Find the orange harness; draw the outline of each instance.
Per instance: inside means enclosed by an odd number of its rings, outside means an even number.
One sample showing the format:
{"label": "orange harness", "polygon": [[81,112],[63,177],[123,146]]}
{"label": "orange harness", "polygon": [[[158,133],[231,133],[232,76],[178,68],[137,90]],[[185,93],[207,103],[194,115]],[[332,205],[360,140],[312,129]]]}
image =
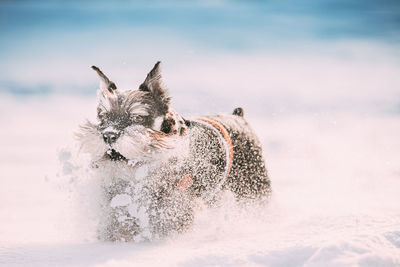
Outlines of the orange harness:
{"label": "orange harness", "polygon": [[[226,165],[223,178],[222,178],[217,187],[216,190],[219,190],[222,185],[227,179],[229,174],[232,167],[233,159],[233,148],[232,141],[228,132],[224,126],[220,123],[214,120],[202,117],[199,117],[194,120],[213,129],[215,133],[219,136],[222,142],[225,149],[226,159]],[[193,174],[188,174],[181,178],[181,179],[178,183],[178,187],[184,190],[186,190],[191,186],[194,181]]]}

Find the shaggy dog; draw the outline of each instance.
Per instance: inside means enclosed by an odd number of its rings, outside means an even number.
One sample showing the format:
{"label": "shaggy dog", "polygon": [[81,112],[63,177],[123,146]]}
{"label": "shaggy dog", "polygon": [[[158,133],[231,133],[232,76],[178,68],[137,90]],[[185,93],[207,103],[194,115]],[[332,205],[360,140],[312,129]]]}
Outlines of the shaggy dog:
{"label": "shaggy dog", "polygon": [[102,183],[104,200],[102,204],[104,212],[99,229],[99,238],[104,240],[121,241],[152,239],[165,236],[185,230],[193,222],[195,207],[200,203],[211,205],[216,204],[223,191],[231,191],[237,199],[266,199],[271,191],[260,143],[255,134],[243,117],[243,110],[237,107],[231,115],[215,115],[189,119],[184,119],[171,108],[169,95],[161,83],[160,62],[157,62],[137,90],[120,91],[114,83],[106,77],[98,67],[92,67],[100,77],[99,103],[97,109],[98,123],[87,122],[80,127],[80,131],[77,135],[84,151],[90,154],[96,178]]}

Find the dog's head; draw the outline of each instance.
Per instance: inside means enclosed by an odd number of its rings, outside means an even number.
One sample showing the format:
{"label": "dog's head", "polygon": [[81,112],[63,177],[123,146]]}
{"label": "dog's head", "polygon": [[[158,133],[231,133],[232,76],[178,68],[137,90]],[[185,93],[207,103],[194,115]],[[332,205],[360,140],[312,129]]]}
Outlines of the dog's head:
{"label": "dog's head", "polygon": [[169,147],[168,138],[183,134],[186,128],[185,121],[175,112],[170,107],[170,98],[166,90],[162,84],[161,77],[160,62],[157,62],[154,67],[148,74],[145,80],[137,90],[120,91],[117,87],[100,69],[94,66],[92,67],[100,77],[99,102],[97,109],[97,115],[98,123],[87,122],[86,124],[81,126],[81,131],[78,136],[85,151],[90,153],[94,159],[106,159],[120,161],[135,160],[148,157],[158,149]]}

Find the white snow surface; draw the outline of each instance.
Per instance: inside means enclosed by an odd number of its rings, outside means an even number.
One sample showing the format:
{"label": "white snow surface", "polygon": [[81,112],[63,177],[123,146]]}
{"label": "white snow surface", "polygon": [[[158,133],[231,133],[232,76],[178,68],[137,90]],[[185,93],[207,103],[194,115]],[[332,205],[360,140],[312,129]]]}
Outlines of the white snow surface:
{"label": "white snow surface", "polygon": [[[348,109],[349,103],[342,108],[318,111],[290,112],[266,112],[257,94],[263,92],[252,87],[251,95],[246,95],[245,103],[252,105],[244,114],[260,137],[272,183],[273,193],[270,203],[264,207],[239,207],[228,194],[220,208],[199,210],[194,226],[186,233],[166,239],[149,242],[115,243],[101,242],[96,239],[96,224],[98,217],[98,182],[87,178],[87,159],[75,145],[72,133],[86,117],[94,117],[96,102],[94,89],[93,97],[71,96],[42,96],[20,99],[4,94],[0,99],[0,142],[2,150],[0,157],[1,176],[0,183],[0,266],[396,266],[400,266],[400,113]],[[369,106],[380,94],[389,100],[397,96],[393,88],[400,88],[398,64],[387,63],[385,72],[379,71],[380,65],[366,64],[360,69],[355,61],[352,66],[344,59],[326,72],[326,78],[340,82],[341,66],[351,70],[355,76],[367,78],[347,85],[355,87],[349,101],[354,101],[359,93]],[[318,92],[316,86],[323,86],[324,72],[320,64],[306,66],[319,72],[317,85],[312,83],[312,77],[304,76],[304,83],[292,83],[293,88],[305,83],[313,93],[309,101],[328,103],[345,99],[343,90],[335,99],[334,86],[327,94]],[[270,75],[271,83],[277,86],[287,82],[286,76]],[[129,205],[131,201],[122,194],[111,201],[116,205]],[[215,112],[203,104],[204,110],[189,108],[190,115]],[[385,88],[380,82],[372,83],[370,73],[379,73],[378,81],[385,81]],[[231,89],[230,84],[217,84],[222,87],[218,94]],[[284,61],[276,66],[283,70],[286,63],[290,67],[294,61]],[[277,94],[275,99],[283,99],[280,106],[288,107],[284,96]],[[131,211],[140,215],[141,211],[133,207]],[[179,112],[179,101],[172,100]],[[364,84],[371,94],[363,93]],[[259,85],[259,75],[252,82]],[[174,100],[174,89],[169,89]],[[172,78],[171,84],[180,84]],[[271,69],[267,59],[265,66]],[[196,100],[187,97],[187,102]],[[231,76],[239,79],[242,75]],[[250,71],[243,76],[251,76]],[[196,69],[205,69],[204,65]],[[254,97],[254,103],[249,102]]]}
{"label": "white snow surface", "polygon": [[127,194],[117,194],[112,200],[111,198],[110,206],[114,208],[116,207],[127,206],[132,203],[131,197]]}

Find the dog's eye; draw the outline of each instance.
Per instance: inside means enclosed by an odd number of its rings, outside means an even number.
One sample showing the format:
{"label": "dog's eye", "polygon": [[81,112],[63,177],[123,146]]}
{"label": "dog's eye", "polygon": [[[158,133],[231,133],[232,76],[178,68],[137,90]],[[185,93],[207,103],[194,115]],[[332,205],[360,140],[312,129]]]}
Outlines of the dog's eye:
{"label": "dog's eye", "polygon": [[138,115],[133,115],[131,118],[134,123],[139,123],[143,122],[144,118],[142,116]]}

